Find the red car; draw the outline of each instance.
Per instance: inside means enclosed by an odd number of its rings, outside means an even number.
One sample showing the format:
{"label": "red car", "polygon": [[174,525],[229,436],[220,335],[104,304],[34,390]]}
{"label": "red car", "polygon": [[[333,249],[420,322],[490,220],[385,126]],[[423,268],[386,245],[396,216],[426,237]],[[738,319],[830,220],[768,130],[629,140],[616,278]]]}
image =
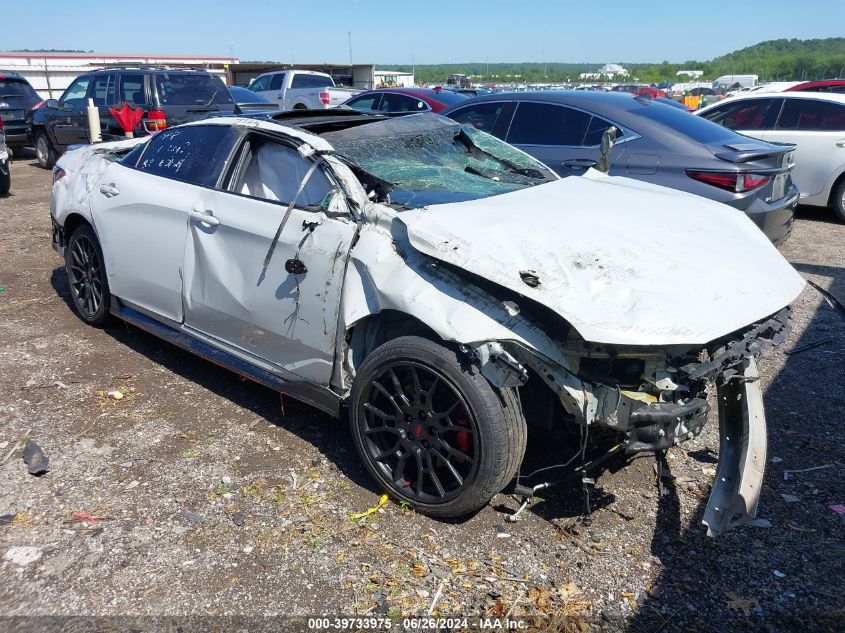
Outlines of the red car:
{"label": "red car", "polygon": [[628,92],[636,95],[637,96],[644,96],[652,98],[666,97],[666,93],[662,90],[656,89],[649,85],[641,84],[620,84],[613,87],[611,91],[622,92]]}
{"label": "red car", "polygon": [[422,88],[383,88],[362,93],[346,101],[343,105],[355,109],[364,111],[398,115],[423,112],[439,112],[448,107],[464,101],[469,97],[446,90],[437,90]]}
{"label": "red car", "polygon": [[825,80],[805,82],[791,87],[785,90],[785,92],[790,91],[813,92],[821,92],[845,94],[845,79],[838,79],[836,80]]}

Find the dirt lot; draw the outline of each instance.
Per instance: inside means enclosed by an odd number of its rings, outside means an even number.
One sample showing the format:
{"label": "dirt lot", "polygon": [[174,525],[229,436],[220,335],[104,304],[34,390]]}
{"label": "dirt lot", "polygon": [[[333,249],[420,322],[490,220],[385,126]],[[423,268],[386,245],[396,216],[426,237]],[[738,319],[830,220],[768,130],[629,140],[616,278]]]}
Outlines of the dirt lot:
{"label": "dirt lot", "polygon": [[[516,500],[503,494],[469,520],[451,523],[434,521],[391,502],[368,517],[352,521],[349,515],[377,505],[380,494],[358,463],[346,425],[280,396],[120,323],[103,330],[87,327],[71,312],[62,260],[50,247],[49,199],[50,175],[25,156],[12,164],[12,195],[0,199],[0,515],[16,515],[0,521],[0,615],[310,615],[315,614],[544,616],[539,622],[557,629],[651,631],[844,630],[845,518],[829,506],[845,503],[842,479],[845,456],[845,322],[808,287],[794,305],[794,329],[787,343],[762,359],[769,426],[769,462],[760,507],[761,526],[740,528],[715,541],[707,538],[700,519],[718,455],[718,427],[712,420],[701,437],[669,453],[675,483],[659,498],[651,455],[610,467],[598,476],[591,525],[579,524],[584,501],[580,488],[553,489],[516,524],[506,522],[503,510],[516,508]],[[803,275],[845,300],[845,229],[822,210],[802,209],[793,236],[781,250]],[[50,458],[50,471],[39,478],[28,474],[16,444],[28,432]],[[555,456],[569,457],[574,445],[536,433],[529,444],[530,460],[548,464],[550,442],[559,441]],[[117,402],[105,394],[118,389],[126,396]],[[790,475],[787,470],[827,467]]]}

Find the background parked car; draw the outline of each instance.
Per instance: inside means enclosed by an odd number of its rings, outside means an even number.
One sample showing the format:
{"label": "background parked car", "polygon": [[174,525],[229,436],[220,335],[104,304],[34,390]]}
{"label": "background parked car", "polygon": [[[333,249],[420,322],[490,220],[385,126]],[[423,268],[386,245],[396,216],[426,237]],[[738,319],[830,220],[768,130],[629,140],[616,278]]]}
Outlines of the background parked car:
{"label": "background parked car", "polygon": [[611,88],[611,91],[618,92],[627,92],[639,96],[645,96],[653,98],[666,97],[665,91],[657,89],[649,85],[643,84],[620,84]]}
{"label": "background parked car", "polygon": [[650,99],[617,92],[602,93],[582,91],[537,92],[504,93],[475,98],[445,111],[444,115],[492,134],[536,157],[563,176],[583,173],[596,164],[603,132],[612,125],[618,129],[617,141],[610,153],[611,175],[621,175],[689,192],[728,204],[743,211],[777,244],[785,240],[791,231],[798,194],[790,176],[792,147],[751,140],[673,107]]}
{"label": "background parked car", "polygon": [[0,195],[6,194],[10,189],[9,152],[5,141],[4,126],[2,119],[0,119]]}
{"label": "background parked car", "polygon": [[351,88],[336,86],[332,76],[322,72],[298,70],[287,70],[267,73],[260,75],[250,82],[249,89],[276,104],[283,110],[304,109],[325,109],[338,106],[361,91]]}
{"label": "background parked car", "polygon": [[12,150],[28,145],[27,130],[28,130],[27,115],[30,111],[45,104],[41,98],[23,76],[10,71],[0,70],[0,120],[5,125],[6,143]]}
{"label": "background parked car", "polygon": [[211,114],[233,114],[236,105],[225,85],[219,78],[204,71],[145,68],[113,68],[94,71],[78,76],[65,91],[59,100],[47,100],[46,106],[32,111],[30,122],[31,143],[35,146],[39,165],[51,169],[57,157],[73,144],[85,144],[90,142],[86,110],[88,98],[92,98],[99,111],[102,139],[106,141],[124,139],[124,131],[109,111],[109,107],[118,107],[126,102],[142,109],[145,115],[134,131],[137,136],[162,130],[169,126],[204,118]]}
{"label": "background parked car", "polygon": [[246,88],[235,86],[230,86],[229,91],[235,103],[235,114],[245,114],[258,112],[275,111],[281,110],[278,105],[269,101],[262,96]]}
{"label": "background parked car", "polygon": [[368,91],[350,99],[343,105],[357,110],[387,114],[404,114],[424,112],[440,112],[448,107],[465,102],[470,97],[447,90],[439,90],[420,88],[392,88]]}
{"label": "background parked car", "polygon": [[785,92],[781,93],[741,95],[699,110],[696,115],[748,136],[775,143],[797,143],[793,178],[800,191],[800,202],[807,205],[832,206],[839,220],[845,222],[845,95],[813,92]]}
{"label": "background parked car", "polygon": [[820,80],[800,83],[794,86],[788,88],[783,92],[823,92],[845,94],[845,80]]}

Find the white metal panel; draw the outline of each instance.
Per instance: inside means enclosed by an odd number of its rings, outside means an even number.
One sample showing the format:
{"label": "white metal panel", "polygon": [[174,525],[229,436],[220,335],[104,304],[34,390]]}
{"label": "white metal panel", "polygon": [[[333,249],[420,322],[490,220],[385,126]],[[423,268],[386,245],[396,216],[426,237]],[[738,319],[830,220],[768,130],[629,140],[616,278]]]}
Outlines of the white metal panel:
{"label": "white metal panel", "polygon": [[[805,282],[742,211],[696,196],[626,178],[610,177],[592,170],[582,177],[570,178],[491,198],[402,212],[398,218],[406,224],[411,244],[418,250],[518,292],[554,310],[570,322],[586,340],[612,344],[643,345],[704,344],[772,314],[791,302],[801,291]],[[541,284],[534,288],[524,282],[522,272],[537,275]]]}

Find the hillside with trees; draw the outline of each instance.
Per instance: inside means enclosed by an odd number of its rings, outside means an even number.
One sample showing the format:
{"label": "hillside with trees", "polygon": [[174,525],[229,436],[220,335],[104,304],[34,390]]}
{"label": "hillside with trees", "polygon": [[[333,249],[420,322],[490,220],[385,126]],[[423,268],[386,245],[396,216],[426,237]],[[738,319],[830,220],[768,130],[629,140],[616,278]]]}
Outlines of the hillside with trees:
{"label": "hillside with trees", "polygon": [[[689,60],[682,63],[652,63],[620,62],[635,77],[644,82],[677,81],[676,71],[686,69],[703,70],[705,80],[728,74],[758,74],[762,81],[804,80],[845,77],[845,37],[806,40],[784,39],[767,41],[706,61]],[[381,65],[377,68],[407,71],[414,70],[417,82],[442,83],[450,74],[459,73],[469,75],[477,82],[530,83],[577,81],[580,73],[595,72],[601,63],[476,63],[421,65]]]}

